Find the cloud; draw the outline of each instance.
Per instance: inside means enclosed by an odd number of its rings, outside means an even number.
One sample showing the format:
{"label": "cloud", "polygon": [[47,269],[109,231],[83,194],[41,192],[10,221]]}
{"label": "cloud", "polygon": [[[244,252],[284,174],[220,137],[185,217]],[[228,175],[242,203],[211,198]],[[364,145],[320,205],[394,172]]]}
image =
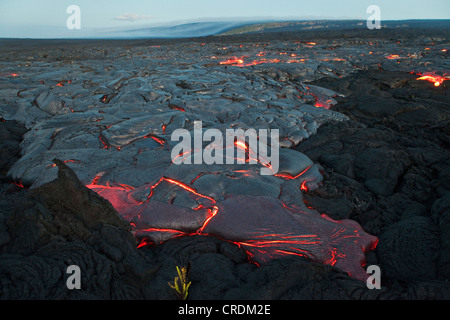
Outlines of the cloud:
{"label": "cloud", "polygon": [[117,20],[132,21],[151,19],[155,17],[148,15],[144,15],[133,13],[125,13],[121,15],[114,18]]}

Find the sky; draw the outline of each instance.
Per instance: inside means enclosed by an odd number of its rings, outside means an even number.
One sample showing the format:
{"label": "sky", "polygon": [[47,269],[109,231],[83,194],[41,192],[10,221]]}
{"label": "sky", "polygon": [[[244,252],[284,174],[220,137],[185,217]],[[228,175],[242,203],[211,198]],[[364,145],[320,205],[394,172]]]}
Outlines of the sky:
{"label": "sky", "polygon": [[[59,0],[0,0],[0,37],[38,37],[49,38],[53,37],[88,34],[94,30],[134,28],[138,27],[200,20],[259,19],[301,20],[310,19],[361,19],[365,20],[371,15],[366,12],[370,5],[380,6],[382,20],[429,19],[450,19],[450,0],[339,0],[225,0],[221,1],[207,0]],[[80,29],[68,30],[66,22],[70,15],[66,9],[71,5],[77,5],[80,9]]]}

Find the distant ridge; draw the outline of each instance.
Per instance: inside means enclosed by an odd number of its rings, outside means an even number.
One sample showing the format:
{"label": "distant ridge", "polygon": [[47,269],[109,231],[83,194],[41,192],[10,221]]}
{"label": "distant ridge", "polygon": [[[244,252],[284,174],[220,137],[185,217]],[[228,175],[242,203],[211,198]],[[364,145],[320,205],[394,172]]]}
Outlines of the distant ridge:
{"label": "distant ridge", "polygon": [[[230,35],[249,34],[273,32],[294,32],[319,29],[331,29],[335,30],[342,29],[350,29],[367,28],[365,20],[307,20],[303,21],[287,21],[269,22],[248,24],[228,30],[220,35]],[[450,29],[450,20],[396,20],[394,21],[381,21],[382,28],[444,28]]]}
{"label": "distant ridge", "polygon": [[[367,29],[366,20],[312,20],[290,21],[269,21],[217,21],[195,22],[165,26],[158,26],[127,30],[115,30],[97,34],[94,38],[138,39],[161,39],[201,37],[271,33],[279,33],[304,31],[325,30]],[[438,28],[450,30],[450,20],[394,20],[390,21],[381,21],[382,28]]]}
{"label": "distant ridge", "polygon": [[212,36],[222,34],[249,24],[248,22],[213,22],[196,22],[165,26],[158,26],[127,30],[122,30],[110,31],[106,33],[99,34],[95,37],[118,38],[182,38],[197,37]]}
{"label": "distant ridge", "polygon": [[[172,24],[147,26],[145,27],[124,29],[108,28],[101,29],[97,28],[85,28],[75,32],[63,27],[46,27],[42,30],[46,37],[31,37],[31,39],[83,39],[102,40],[163,39],[176,39],[199,38],[227,36],[242,36],[253,35],[257,37],[293,34],[299,32],[315,33],[320,31],[332,34],[347,30],[359,31],[363,29],[367,30],[366,20],[290,20],[271,20],[262,18],[261,20],[243,20],[217,21],[173,22]],[[384,30],[390,29],[399,31],[404,28],[431,29],[450,32],[450,19],[444,20],[402,20],[382,21],[381,25]],[[9,39],[13,38],[5,36],[0,38]],[[19,35],[18,39],[24,38]]]}

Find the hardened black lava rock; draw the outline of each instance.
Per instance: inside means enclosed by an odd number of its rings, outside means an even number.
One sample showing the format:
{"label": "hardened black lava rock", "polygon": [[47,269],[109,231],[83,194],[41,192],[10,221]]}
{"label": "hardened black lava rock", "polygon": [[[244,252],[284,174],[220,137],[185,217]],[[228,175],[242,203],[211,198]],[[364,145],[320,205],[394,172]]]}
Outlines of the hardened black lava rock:
{"label": "hardened black lava rock", "polygon": [[[379,237],[379,243],[374,255],[368,258],[381,267],[386,284],[392,285],[396,284],[408,289],[407,298],[418,298],[422,294],[431,298],[447,298],[450,291],[447,284],[449,277],[449,202],[450,190],[448,175],[450,168],[450,154],[448,141],[450,114],[448,110],[449,92],[447,83],[436,88],[432,83],[418,81],[411,74],[380,70],[372,70],[338,80],[325,79],[313,83],[346,93],[347,97],[341,99],[335,109],[349,116],[353,120],[322,127],[317,134],[300,145],[298,149],[323,166],[325,171],[323,187],[305,196],[306,201],[318,210],[336,218],[348,217],[357,221],[369,232]],[[370,100],[371,109],[364,102]]]}

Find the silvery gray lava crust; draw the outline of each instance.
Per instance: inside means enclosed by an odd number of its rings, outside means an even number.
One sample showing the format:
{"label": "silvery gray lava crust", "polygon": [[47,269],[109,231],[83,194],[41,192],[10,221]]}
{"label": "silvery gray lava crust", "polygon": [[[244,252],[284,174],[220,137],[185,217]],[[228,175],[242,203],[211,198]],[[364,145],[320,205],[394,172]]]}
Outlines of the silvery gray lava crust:
{"label": "silvery gray lava crust", "polygon": [[[52,183],[57,177],[61,189],[74,191],[75,199],[95,199],[81,190],[84,185],[109,201],[127,223],[101,218],[99,224],[110,222],[122,231],[131,224],[133,234],[142,241],[139,246],[164,242],[147,253],[159,262],[168,252],[158,256],[158,250],[171,250],[186,243],[209,247],[199,236],[212,235],[245,249],[246,259],[224,245],[215,253],[231,257],[237,265],[248,259],[269,270],[272,260],[295,255],[336,268],[359,280],[367,278],[363,267],[366,259],[383,263],[390,277],[409,280],[416,274],[428,280],[447,271],[443,260],[437,269],[435,262],[440,248],[433,244],[447,238],[436,230],[446,230],[446,220],[442,217],[435,228],[430,219],[420,218],[426,211],[417,209],[420,191],[407,193],[405,184],[418,159],[425,156],[405,135],[409,124],[439,118],[434,131],[449,119],[438,103],[446,104],[447,42],[439,37],[399,41],[381,40],[276,40],[253,42],[176,41],[172,43],[127,45],[73,44],[66,48],[50,43],[47,49],[41,47],[27,50],[12,46],[8,56],[3,56],[0,77],[0,113],[5,120],[22,122],[27,129],[20,146],[20,158],[6,166],[8,179],[31,188],[52,211],[60,208],[47,192],[55,192],[55,198],[63,196]],[[280,170],[273,176],[260,176],[259,165],[174,165],[170,153],[176,143],[170,140],[175,129],[194,130],[194,121],[202,121],[203,129],[278,129],[280,133]],[[409,200],[402,199],[395,205],[415,207],[409,220],[380,233],[380,220],[398,222],[393,216],[369,220],[385,205],[395,203],[392,197],[401,191]],[[126,252],[129,238],[119,249],[101,249],[114,261],[141,261]],[[420,262],[440,271],[418,272],[413,267],[402,273],[403,264],[392,256],[395,251],[413,266]],[[420,250],[430,255],[409,255],[412,233],[427,239]],[[434,217],[446,207],[444,183],[436,196],[443,197],[433,208]],[[428,99],[417,93],[420,88],[427,92],[439,92],[431,106],[420,107]],[[92,242],[84,229],[59,231],[64,238],[74,232],[84,241]],[[380,262],[370,253],[378,242],[380,238]],[[227,288],[229,297],[245,296],[244,292]],[[11,225],[23,223],[18,215],[5,219]],[[392,239],[398,236],[406,250],[404,255]],[[147,297],[156,298],[156,289],[142,289]],[[80,218],[89,230],[93,228],[87,215]],[[430,82],[417,79],[424,75],[439,77]],[[442,159],[432,152],[430,162],[441,163]],[[180,235],[190,235],[192,240],[181,240]],[[196,263],[190,252],[186,262]],[[65,166],[73,170],[74,176],[65,172]],[[113,230],[107,229],[106,235],[112,238]],[[446,140],[444,133],[436,148]],[[402,226],[413,232],[405,235]],[[439,199],[424,197],[429,203]],[[70,212],[70,204],[60,207]],[[398,137],[388,130],[400,131]],[[395,74],[384,74],[387,68]],[[263,293],[268,297],[272,287]]]}
{"label": "silvery gray lava crust", "polygon": [[[264,50],[277,57],[284,57],[277,52],[295,49],[300,53],[305,45],[295,44],[286,47],[282,43],[262,46],[251,45],[245,50],[232,44],[227,47],[186,43],[178,47],[155,46],[110,50],[99,60],[94,58],[105,49],[92,47],[91,58],[76,57],[76,52],[70,52],[71,57],[63,58],[64,62],[45,63],[35,57],[19,69],[16,64],[2,69],[8,79],[20,83],[19,96],[15,87],[2,92],[8,102],[0,110],[5,119],[13,119],[24,122],[30,130],[22,145],[22,158],[9,172],[13,178],[36,187],[55,178],[57,169],[52,166],[54,157],[68,162],[83,183],[88,184],[99,174],[103,174],[98,183],[120,183],[138,187],[156,180],[171,166],[171,133],[178,128],[192,130],[194,121],[202,121],[204,129],[280,129],[282,147],[292,148],[316,132],[319,126],[332,120],[346,120],[345,116],[330,110],[314,107],[316,103],[332,104],[337,93],[314,86],[306,88],[300,81],[291,81],[292,75],[287,70],[293,70],[295,79],[312,80],[324,68],[319,61],[292,64],[286,63],[270,63],[252,67],[243,67],[219,64],[233,55],[250,56],[246,60],[266,60],[256,55]],[[336,72],[347,74],[354,68],[345,62]],[[191,166],[186,172],[207,169]],[[297,170],[281,163],[288,172]],[[11,73],[19,75],[11,79]],[[293,62],[291,57],[285,62]]]}
{"label": "silvery gray lava crust", "polygon": [[[27,72],[9,77],[21,80],[21,91],[10,103],[21,104],[17,111],[1,110],[6,118],[25,122],[29,129],[22,144],[22,156],[8,172],[12,179],[35,188],[55,179],[58,171],[52,159],[59,159],[68,164],[83,183],[110,201],[120,214],[133,224],[138,235],[151,237],[155,243],[170,239],[177,232],[215,235],[240,244],[252,243],[247,249],[254,262],[263,263],[283,254],[295,254],[338,267],[359,279],[368,277],[359,264],[364,260],[364,251],[374,247],[377,240],[349,221],[331,222],[317,213],[311,214],[303,203],[300,188],[314,190],[322,179],[319,166],[293,148],[316,132],[320,126],[331,121],[345,121],[347,117],[330,109],[339,93],[313,85],[304,85],[300,79],[311,80],[329,72],[345,75],[354,70],[349,61],[332,68],[334,61],[342,62],[340,56],[330,56],[324,51],[311,60],[302,50],[315,47],[316,43],[274,43],[245,46],[219,46],[187,43],[176,50],[169,50],[164,46],[125,49],[102,61],[86,60],[54,65],[50,72],[40,63],[28,65]],[[272,175],[261,175],[259,169],[263,163],[253,164],[174,164],[171,151],[179,141],[172,141],[173,130],[186,129],[194,136],[194,124],[201,120],[203,129],[218,129],[225,135],[226,129],[279,129],[281,149],[274,150],[280,154],[271,165],[276,168]],[[247,206],[221,205],[229,196],[238,196]],[[296,180],[290,187],[298,192],[296,199],[280,200],[293,191],[282,185],[287,180]],[[258,206],[271,205],[272,210],[261,211]],[[259,159],[258,150],[249,150],[250,154]],[[277,246],[277,238],[291,239]],[[226,219],[229,210],[239,215]],[[342,244],[335,234],[339,234],[348,243]],[[307,219],[296,219],[297,215],[306,215]],[[198,152],[193,143],[191,153]],[[332,60],[327,68],[323,61]],[[268,137],[267,144],[276,143]]]}

